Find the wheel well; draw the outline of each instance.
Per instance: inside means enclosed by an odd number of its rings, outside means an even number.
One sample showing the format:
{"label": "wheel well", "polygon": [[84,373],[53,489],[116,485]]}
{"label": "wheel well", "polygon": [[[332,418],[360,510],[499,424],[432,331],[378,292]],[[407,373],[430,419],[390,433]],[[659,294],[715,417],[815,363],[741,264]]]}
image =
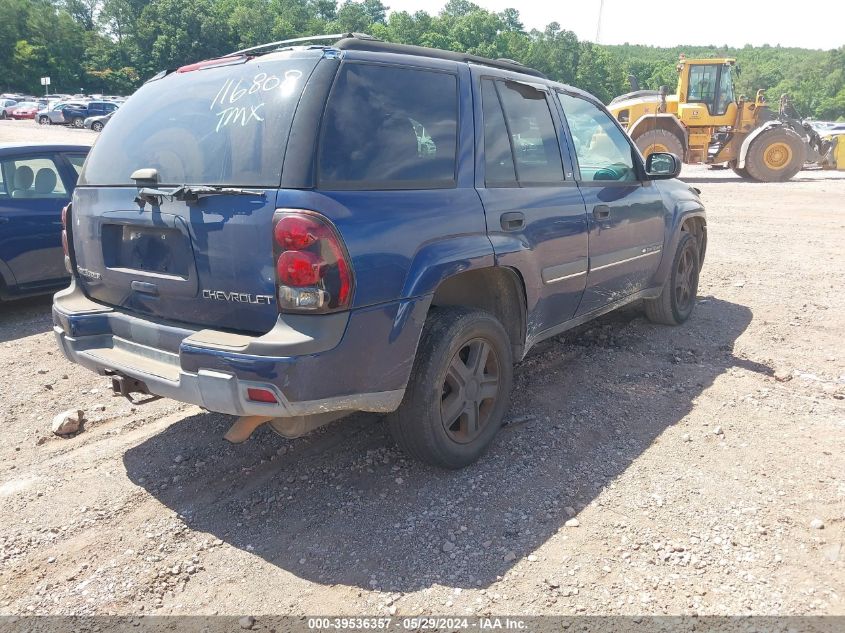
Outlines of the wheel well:
{"label": "wheel well", "polygon": [[695,237],[697,244],[699,256],[699,266],[703,265],[704,258],[707,246],[707,229],[705,219],[701,217],[693,217],[685,220],[681,226],[681,230],[689,233]]}
{"label": "wheel well", "polygon": [[523,281],[518,272],[506,267],[495,267],[468,271],[449,277],[439,285],[432,300],[431,306],[459,306],[477,308],[490,313],[498,319],[509,335],[515,359],[521,359],[524,355],[526,324],[526,298]]}

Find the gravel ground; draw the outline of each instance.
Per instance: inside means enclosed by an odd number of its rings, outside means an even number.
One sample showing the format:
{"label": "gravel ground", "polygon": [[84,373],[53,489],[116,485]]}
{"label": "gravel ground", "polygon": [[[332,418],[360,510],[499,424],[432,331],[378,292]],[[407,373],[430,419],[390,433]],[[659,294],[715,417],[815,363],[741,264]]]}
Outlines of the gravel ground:
{"label": "gravel ground", "polygon": [[42,126],[30,120],[15,121],[11,120],[1,120],[0,125],[0,142],[36,142],[65,143],[91,145],[97,137],[98,133],[85,129],[77,129],[67,126],[56,125]]}
{"label": "gravel ground", "polygon": [[[683,177],[701,189],[708,208],[710,242],[694,317],[681,328],[654,326],[631,308],[538,346],[518,367],[509,424],[480,463],[460,472],[433,471],[408,460],[393,446],[380,416],[357,414],[299,440],[286,441],[262,429],[245,445],[229,446],[221,438],[233,418],[166,400],[138,407],[110,394],[108,381],[64,360],[52,339],[49,298],[0,305],[0,416],[8,432],[0,448],[0,614],[742,614],[845,614],[845,319],[845,249],[845,173],[803,172],[789,184],[741,183],[732,173],[691,166]],[[93,133],[0,121],[0,140],[91,140]],[[49,432],[53,414],[77,406],[85,411],[84,431],[63,440]]]}

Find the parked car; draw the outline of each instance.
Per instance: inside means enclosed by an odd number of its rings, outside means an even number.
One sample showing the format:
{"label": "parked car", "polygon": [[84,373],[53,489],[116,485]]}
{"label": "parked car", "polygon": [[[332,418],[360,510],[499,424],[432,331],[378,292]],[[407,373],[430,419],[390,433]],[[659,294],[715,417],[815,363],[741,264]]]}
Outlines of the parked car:
{"label": "parked car", "polygon": [[36,116],[36,120],[40,125],[59,124],[67,124],[64,114],[65,108],[70,107],[84,108],[85,103],[72,103],[62,101],[51,105],[46,108],[40,109]]}
{"label": "parked car", "polygon": [[390,412],[390,426],[399,444],[411,455],[441,467],[460,468],[476,460],[491,442],[508,410],[514,363],[537,343],[623,305],[642,300],[648,317],[657,323],[681,324],[692,314],[706,242],[705,212],[697,190],[678,180],[681,158],[667,153],[652,153],[647,162],[598,98],[511,62],[350,36],[329,47],[262,51],[198,63],[148,81],[116,114],[90,153],[66,216],[67,254],[74,276],[70,287],[54,296],[53,316],[59,344],[69,359],[111,377],[115,392],[166,396],[239,417],[226,436],[238,442],[267,420],[281,434],[294,437],[354,410]]}
{"label": "parked car", "polygon": [[72,126],[80,128],[84,127],[84,120],[89,117],[103,116],[114,112],[119,107],[117,104],[106,101],[92,101],[87,103],[85,109],[73,110],[66,110],[65,117]]}
{"label": "parked car", "polygon": [[[59,124],[69,124],[71,111],[77,113],[86,111],[87,102],[71,101],[61,101],[44,108],[40,109],[36,116],[36,120],[40,125]],[[68,110],[68,116],[64,113]]]}
{"label": "parked car", "polygon": [[0,98],[0,119],[10,118],[11,109],[19,103],[15,100],[6,98]]}
{"label": "parked car", "polygon": [[84,160],[89,150],[88,146],[52,144],[0,144],[0,300],[54,291],[68,284],[69,275],[65,268],[61,236],[61,209],[69,202]]}
{"label": "parked car", "polygon": [[96,132],[100,132],[105,126],[114,114],[114,110],[108,114],[88,117],[84,121],[84,126],[86,129],[90,129]]}
{"label": "parked car", "polygon": [[38,110],[38,105],[36,102],[28,101],[20,102],[8,109],[7,108],[8,117],[17,120],[34,119]]}

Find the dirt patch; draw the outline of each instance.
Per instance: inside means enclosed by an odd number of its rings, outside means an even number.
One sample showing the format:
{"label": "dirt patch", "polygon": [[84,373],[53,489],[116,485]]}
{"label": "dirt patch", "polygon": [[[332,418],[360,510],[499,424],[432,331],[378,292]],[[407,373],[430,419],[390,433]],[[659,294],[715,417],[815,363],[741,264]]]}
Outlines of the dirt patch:
{"label": "dirt patch", "polygon": [[[288,442],[263,429],[245,445],[230,446],[221,439],[232,418],[165,400],[138,408],[110,395],[108,381],[62,359],[51,332],[49,298],[0,305],[0,412],[7,431],[0,452],[0,613],[453,614],[844,614],[845,558],[845,356],[842,352],[845,274],[845,174],[805,172],[788,184],[741,183],[731,172],[686,168],[684,177],[702,190],[709,214],[709,244],[695,316],[679,329],[652,325],[631,308],[537,347],[518,367],[509,425],[479,464],[458,473],[433,471],[408,460],[394,447],[379,416],[358,414],[305,438]],[[52,415],[78,406],[86,411],[85,431],[63,439],[50,434]],[[0,140],[12,129],[42,134],[35,124],[0,122]],[[62,135],[91,138],[91,133],[60,129]]]}

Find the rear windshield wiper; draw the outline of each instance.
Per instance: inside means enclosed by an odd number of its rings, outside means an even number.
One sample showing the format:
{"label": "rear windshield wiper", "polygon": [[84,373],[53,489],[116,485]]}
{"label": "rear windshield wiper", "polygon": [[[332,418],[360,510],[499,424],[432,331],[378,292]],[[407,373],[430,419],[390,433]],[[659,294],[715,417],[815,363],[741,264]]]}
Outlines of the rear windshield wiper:
{"label": "rear windshield wiper", "polygon": [[190,205],[196,203],[202,197],[217,195],[243,195],[265,197],[265,193],[260,190],[248,189],[237,187],[203,186],[182,185],[171,189],[161,189],[146,187],[140,189],[135,201],[142,206],[147,203],[159,205],[164,197],[185,202]]}

